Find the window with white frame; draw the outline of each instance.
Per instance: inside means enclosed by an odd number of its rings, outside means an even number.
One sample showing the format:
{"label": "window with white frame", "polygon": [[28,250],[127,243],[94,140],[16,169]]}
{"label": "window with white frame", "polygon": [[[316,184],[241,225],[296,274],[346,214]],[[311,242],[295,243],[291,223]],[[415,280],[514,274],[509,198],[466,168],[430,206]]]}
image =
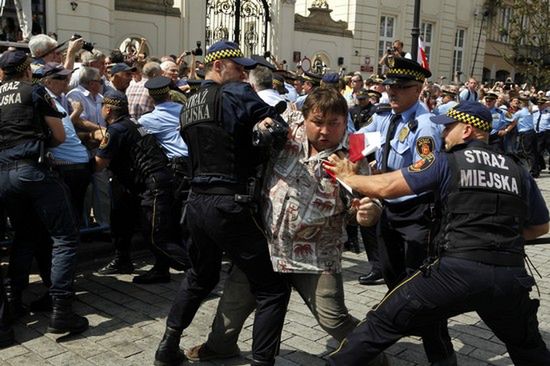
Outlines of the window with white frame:
{"label": "window with white frame", "polygon": [[428,61],[430,64],[432,39],[433,35],[434,24],[429,22],[423,22],[421,26],[421,33],[420,35],[425,47],[425,53]]}
{"label": "window with white frame", "polygon": [[455,75],[455,72],[462,72],[463,68],[464,47],[465,41],[465,29],[457,29],[455,36],[455,40],[453,56],[453,75]]}
{"label": "window with white frame", "polygon": [[501,9],[500,10],[500,22],[499,37],[499,41],[502,42],[506,43],[509,41],[509,37],[508,33],[510,20],[512,9],[508,7],[505,8]]}
{"label": "window with white frame", "polygon": [[[393,48],[394,35],[395,17],[389,16],[381,16],[380,20],[379,41],[379,48],[378,55],[379,59],[383,57],[387,49]],[[382,67],[379,65],[378,69],[378,73],[380,74],[384,73]]]}

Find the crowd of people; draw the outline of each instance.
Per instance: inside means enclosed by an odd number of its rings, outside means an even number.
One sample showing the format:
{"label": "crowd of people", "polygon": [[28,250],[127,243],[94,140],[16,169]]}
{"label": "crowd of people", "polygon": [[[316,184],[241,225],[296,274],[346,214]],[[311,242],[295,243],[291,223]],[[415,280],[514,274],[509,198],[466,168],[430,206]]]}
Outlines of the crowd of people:
{"label": "crowd of people", "polygon": [[[210,45],[201,62],[196,59],[203,51],[157,57],[143,55],[141,45],[125,54],[116,49],[106,55],[77,36],[62,44],[42,33],[29,39],[29,52],[9,48],[0,57],[0,204],[5,213],[2,222],[14,234],[9,253],[9,265],[0,286],[0,347],[14,344],[12,321],[30,312],[50,311],[49,333],[83,333],[88,327],[88,320],[72,311],[79,231],[84,225],[110,229],[114,250],[114,259],[97,271],[100,275],[133,274],[132,236],[139,231],[148,244],[155,262],[149,272],[133,277],[133,282],[146,285],[171,281],[170,269],[186,272],[166,319],[166,328],[155,355],[156,366],[233,357],[241,352],[236,343],[245,320],[254,311],[252,365],[274,365],[291,288],[298,292],[321,327],[342,345],[326,359],[330,365],[388,365],[384,350],[405,335],[420,335],[431,365],[457,365],[457,359],[447,327],[448,317],[474,310],[502,340],[514,364],[550,364],[550,354],[541,337],[536,320],[538,302],[528,297],[535,280],[526,272],[524,243],[548,232],[549,212],[534,179],[545,169],[545,155],[550,146],[550,93],[507,82],[481,86],[473,77],[462,85],[429,83],[431,72],[408,58],[399,42],[381,59],[386,75],[329,72],[319,75],[304,70],[288,71],[276,60],[259,56],[245,57],[237,44],[222,40]],[[341,261],[343,250],[358,251],[362,240],[371,269],[357,279],[363,285],[387,285],[388,293],[362,322],[349,313],[345,303]],[[203,301],[218,283],[223,255],[233,262],[207,341],[182,352],[178,343]],[[47,290],[28,306],[21,301],[34,257]],[[381,146],[364,156],[355,151],[358,137],[378,134]]]}

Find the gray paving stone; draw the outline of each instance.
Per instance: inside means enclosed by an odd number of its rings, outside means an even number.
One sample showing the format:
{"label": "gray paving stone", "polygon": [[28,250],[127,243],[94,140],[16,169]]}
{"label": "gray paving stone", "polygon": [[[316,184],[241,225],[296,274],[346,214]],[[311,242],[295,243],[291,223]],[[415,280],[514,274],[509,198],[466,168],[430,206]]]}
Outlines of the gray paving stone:
{"label": "gray paving stone", "polygon": [[[82,335],[67,339],[61,336],[45,333],[48,322],[48,314],[35,314],[20,319],[15,325],[16,340],[21,343],[0,351],[0,365],[31,366],[57,365],[144,366],[152,364],[155,350],[164,332],[166,316],[184,274],[173,272],[171,283],[156,285],[136,285],[131,282],[133,275],[101,276],[89,269],[84,268],[79,274],[75,283],[78,297],[74,307],[77,312],[88,317],[92,327]],[[297,293],[292,293],[282,335],[281,354],[276,360],[276,366],[323,365],[325,356],[339,345],[321,329]],[[511,365],[506,349],[473,311],[449,319],[449,329],[460,366]],[[357,276],[368,272],[369,266],[365,261],[365,255],[346,252],[343,260],[346,301],[351,314],[362,320],[368,311],[382,299],[386,292],[386,286],[362,286],[357,283]],[[540,292],[539,327],[546,342],[550,342],[550,245],[529,246],[526,251],[543,278],[536,277]],[[223,286],[223,281],[227,275],[228,265],[224,263],[220,281],[212,296],[203,303],[190,327],[183,334],[180,344],[184,349],[206,341]],[[406,337],[395,344],[386,351],[393,366],[422,366],[428,364],[419,337]],[[246,320],[238,344],[242,351],[242,356],[227,360],[192,364],[208,366],[224,365],[231,366],[249,365],[251,354],[253,315]],[[43,293],[44,288],[39,282],[39,276],[32,275],[30,288],[24,299],[30,301]],[[544,173],[539,181],[546,199],[550,201],[550,175]],[[147,271],[151,266],[149,258],[142,258],[135,261],[139,272]],[[539,297],[535,289],[531,296]],[[101,266],[94,262],[94,270]]]}
{"label": "gray paving stone", "polygon": [[85,366],[93,366],[93,364],[76,354],[71,352],[67,352],[47,359],[48,363],[57,366],[70,366],[74,365]]}
{"label": "gray paving stone", "polygon": [[45,364],[46,360],[40,357],[37,353],[31,353],[33,352],[29,353],[12,358],[6,361],[5,362],[6,365],[17,366],[41,366]]}

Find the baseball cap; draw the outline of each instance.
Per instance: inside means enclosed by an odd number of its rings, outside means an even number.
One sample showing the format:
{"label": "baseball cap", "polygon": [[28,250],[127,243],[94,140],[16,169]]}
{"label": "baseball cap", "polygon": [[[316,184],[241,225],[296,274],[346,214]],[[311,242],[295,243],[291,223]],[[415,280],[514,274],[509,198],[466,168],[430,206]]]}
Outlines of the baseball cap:
{"label": "baseball cap", "polygon": [[113,75],[114,75],[119,72],[134,72],[137,70],[136,67],[131,67],[129,66],[125,63],[115,63],[110,69],[110,74]]}

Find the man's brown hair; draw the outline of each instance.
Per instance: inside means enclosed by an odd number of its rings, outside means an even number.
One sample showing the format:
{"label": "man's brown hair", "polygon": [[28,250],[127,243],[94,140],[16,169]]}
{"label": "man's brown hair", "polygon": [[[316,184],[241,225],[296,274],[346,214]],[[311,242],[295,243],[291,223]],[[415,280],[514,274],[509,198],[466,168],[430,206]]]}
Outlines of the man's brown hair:
{"label": "man's brown hair", "polygon": [[337,115],[348,116],[348,107],[347,102],[343,96],[334,88],[316,88],[307,97],[302,108],[302,113],[306,120],[311,112],[317,111],[324,115],[328,113],[333,113]]}

